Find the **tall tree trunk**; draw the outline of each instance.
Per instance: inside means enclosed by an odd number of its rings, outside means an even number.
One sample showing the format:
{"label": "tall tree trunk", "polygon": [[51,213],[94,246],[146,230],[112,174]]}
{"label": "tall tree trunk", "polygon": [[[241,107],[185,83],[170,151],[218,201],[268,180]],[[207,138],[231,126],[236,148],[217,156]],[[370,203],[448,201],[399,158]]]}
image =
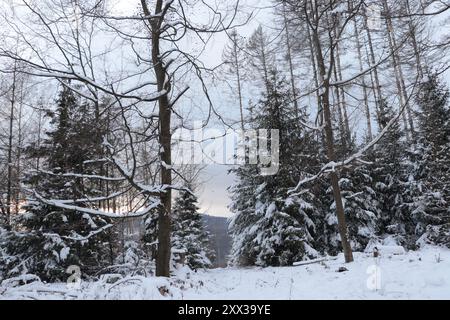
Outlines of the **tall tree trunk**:
{"label": "tall tree trunk", "polygon": [[[340,108],[342,109],[343,115],[345,134],[345,138],[347,142],[348,145],[351,141],[351,137],[349,121],[345,96],[345,93],[344,86],[340,86],[339,88],[340,94],[340,101],[341,105]],[[342,70],[340,55],[340,48],[339,43],[336,44],[335,55],[336,63],[333,65],[335,65],[335,69],[337,72],[337,80],[339,81],[343,81]],[[337,39],[337,29],[336,31],[337,26],[335,24],[334,33],[334,34]]]}
{"label": "tall tree trunk", "polygon": [[244,132],[245,129],[244,120],[244,113],[243,100],[242,91],[241,78],[241,74],[240,65],[238,57],[237,38],[237,34],[234,34],[233,45],[235,61],[236,69],[236,73],[237,85],[239,102],[240,112],[241,124],[241,128]]}
{"label": "tall tree trunk", "polygon": [[[172,138],[171,131],[171,109],[167,92],[158,99],[159,111],[159,134],[161,169],[161,184],[166,189],[160,194],[161,206],[158,218],[158,249],[156,263],[156,276],[166,277],[170,277],[171,237],[171,222],[172,200],[172,171],[171,142]],[[158,19],[150,19],[151,31],[152,59],[158,90],[159,92],[170,91],[170,81],[166,81],[166,68],[160,53],[160,27],[163,23]],[[157,16],[162,13],[163,0],[156,0],[154,16]],[[146,0],[141,0],[142,7],[146,16],[151,16],[151,12],[148,9]]]}
{"label": "tall tree trunk", "polygon": [[[39,105],[38,116],[38,128],[36,145],[37,149],[39,149],[41,144],[42,126],[43,126],[42,121],[43,123],[43,114],[42,116],[43,110],[43,103],[40,103]],[[38,154],[36,158],[36,170],[39,171],[40,169],[40,155]]]}
{"label": "tall tree trunk", "polygon": [[269,73],[267,59],[266,49],[262,40],[260,44],[261,46],[261,50],[263,71],[266,90],[267,95],[269,95]]}
{"label": "tall tree trunk", "polygon": [[[319,35],[317,29],[312,29],[312,36],[316,54],[316,59],[319,71],[319,80],[323,87],[323,92],[321,96],[321,101],[324,114],[325,134],[325,138],[327,154],[329,161],[337,161],[336,157],[334,143],[334,138],[331,118],[330,103],[330,85],[321,46]],[[330,178],[333,191],[334,201],[335,199],[339,232],[346,262],[349,263],[353,261],[353,255],[350,243],[348,237],[348,231],[345,214],[339,182],[339,178],[337,173],[334,171],[330,173]]]}
{"label": "tall tree trunk", "polygon": [[[311,64],[312,66],[313,72],[313,76],[315,88],[319,88],[318,74],[314,48],[313,41],[309,24],[306,24],[307,34],[308,38],[307,40],[310,53]],[[316,90],[315,92],[317,100],[317,109],[318,107],[317,113],[316,124],[323,124],[323,110],[321,104],[321,98],[319,92],[319,90]],[[323,140],[324,142],[324,137],[323,132],[318,131],[317,136],[317,141]]]}
{"label": "tall tree trunk", "polygon": [[21,85],[20,100],[18,116],[18,121],[17,154],[16,174],[15,195],[15,213],[18,214],[20,206],[20,196],[21,192],[20,183],[22,152],[23,133],[22,126],[23,100],[24,102],[24,83],[22,80]]}
{"label": "tall tree trunk", "polygon": [[[361,83],[363,90],[363,95],[364,107],[366,118],[367,131],[368,139],[372,140],[373,136],[372,132],[372,128],[370,108],[368,99],[368,95],[366,81],[366,76],[362,75]],[[359,32],[358,23],[355,17],[354,22],[354,36],[355,38],[360,72],[364,72],[364,67],[360,41],[359,36]],[[350,3],[351,6],[351,0]]]}
{"label": "tall tree trunk", "polygon": [[[336,110],[338,116],[340,135],[340,141],[343,151],[344,149],[347,155],[348,148],[347,129],[346,129],[344,117],[341,96],[341,91],[339,87],[335,85],[335,101],[334,106]],[[338,75],[336,67],[335,67],[333,71],[335,83],[339,81]]]}
{"label": "tall tree trunk", "polygon": [[[414,122],[412,117],[411,108],[408,102],[408,98],[406,88],[404,76],[399,54],[392,21],[389,8],[386,0],[383,0],[383,6],[385,13],[387,30],[390,48],[393,60],[394,68],[396,74],[397,82],[397,86],[399,90],[399,94],[403,101],[401,104],[402,105],[406,104],[407,120],[409,125],[409,133],[412,139],[414,139],[415,133]],[[408,126],[405,126],[405,130],[408,127]]]}
{"label": "tall tree trunk", "polygon": [[[421,79],[422,79],[424,74],[422,66],[421,55],[417,40],[417,29],[415,23],[414,25],[413,17],[410,17],[408,23],[412,46],[414,51],[415,57],[415,61],[418,74],[420,78]],[[411,11],[410,2],[409,0],[406,0],[406,11],[408,15],[411,15]]]}
{"label": "tall tree trunk", "polygon": [[6,212],[7,216],[6,219],[6,223],[7,227],[10,227],[11,219],[12,193],[13,165],[12,161],[13,153],[12,155],[13,145],[13,131],[15,108],[15,104],[16,100],[15,97],[16,93],[17,69],[17,64],[15,63],[14,67],[13,76],[13,80],[11,94],[10,106],[9,129],[8,143],[7,158],[7,185],[6,208]]}
{"label": "tall tree trunk", "polygon": [[288,61],[290,76],[291,87],[294,101],[294,106],[296,113],[297,117],[299,117],[299,110],[296,86],[294,73],[294,69],[292,57],[292,48],[290,39],[290,35],[289,26],[286,13],[286,5],[284,1],[283,4],[283,8],[282,12],[283,16],[285,32],[286,40],[287,59]]}
{"label": "tall tree trunk", "polygon": [[363,6],[363,16],[364,28],[366,32],[367,37],[367,41],[368,53],[370,63],[373,68],[371,74],[374,80],[374,93],[375,101],[376,105],[377,117],[379,123],[381,122],[380,115],[384,113],[383,106],[381,102],[383,98],[380,81],[379,79],[378,68],[376,65],[375,53],[372,39],[372,35],[369,26],[367,14]]}

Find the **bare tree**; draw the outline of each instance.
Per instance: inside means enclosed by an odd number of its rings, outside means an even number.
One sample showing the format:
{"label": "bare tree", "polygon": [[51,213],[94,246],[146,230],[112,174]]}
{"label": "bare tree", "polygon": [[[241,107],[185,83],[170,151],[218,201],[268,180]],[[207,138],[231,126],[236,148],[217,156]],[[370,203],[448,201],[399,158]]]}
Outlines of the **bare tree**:
{"label": "bare tree", "polygon": [[255,70],[260,73],[260,76],[264,84],[267,93],[269,90],[269,78],[270,66],[273,65],[274,58],[273,53],[273,49],[271,45],[271,40],[269,36],[263,29],[261,24],[254,32],[249,39],[247,45],[247,52],[249,56],[250,63]]}
{"label": "bare tree", "polygon": [[234,76],[236,82],[240,113],[241,129],[244,130],[244,116],[243,95],[243,91],[242,84],[244,76],[245,68],[245,51],[244,53],[245,44],[243,40],[239,35],[235,29],[229,33],[230,42],[225,48],[223,54],[223,60],[225,65],[228,69],[226,71]]}

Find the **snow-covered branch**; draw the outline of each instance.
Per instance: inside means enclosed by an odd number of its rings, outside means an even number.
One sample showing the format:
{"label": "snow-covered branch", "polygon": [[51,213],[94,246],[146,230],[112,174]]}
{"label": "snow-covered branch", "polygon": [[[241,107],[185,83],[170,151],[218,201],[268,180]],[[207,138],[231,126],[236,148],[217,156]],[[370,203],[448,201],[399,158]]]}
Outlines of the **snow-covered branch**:
{"label": "snow-covered branch", "polygon": [[299,191],[302,186],[315,180],[321,177],[325,174],[336,171],[341,168],[350,166],[353,162],[358,161],[365,163],[361,158],[362,157],[381,140],[392,127],[400,118],[408,106],[411,99],[414,94],[416,87],[419,81],[419,77],[417,76],[410,94],[407,100],[401,107],[397,115],[392,118],[389,122],[378,135],[357,152],[350,156],[346,159],[338,162],[330,162],[323,166],[319,172],[315,175],[306,178],[300,181],[295,188],[289,191],[290,194],[294,194]]}

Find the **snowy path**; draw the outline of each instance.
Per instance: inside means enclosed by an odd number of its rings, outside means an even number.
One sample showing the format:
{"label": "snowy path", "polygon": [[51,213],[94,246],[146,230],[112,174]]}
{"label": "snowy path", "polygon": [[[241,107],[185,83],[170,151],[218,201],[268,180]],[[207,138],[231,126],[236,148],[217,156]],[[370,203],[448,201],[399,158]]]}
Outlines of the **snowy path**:
{"label": "snowy path", "polygon": [[[68,290],[64,284],[47,285],[36,283],[21,287],[7,288],[0,286],[0,293],[4,299],[173,299],[310,299],[450,299],[450,249],[428,248],[418,252],[409,252],[403,255],[384,255],[378,259],[381,284],[381,289],[375,290],[374,274],[376,262],[369,254],[355,253],[355,263],[345,265],[341,256],[337,260],[303,266],[278,268],[253,268],[241,269],[233,268],[202,271],[195,273],[181,270],[173,280],[153,278],[130,277],[113,284],[100,281],[93,283],[84,283],[82,290]],[[342,266],[348,268],[347,272],[336,272]],[[167,288],[170,293],[165,293]]]}

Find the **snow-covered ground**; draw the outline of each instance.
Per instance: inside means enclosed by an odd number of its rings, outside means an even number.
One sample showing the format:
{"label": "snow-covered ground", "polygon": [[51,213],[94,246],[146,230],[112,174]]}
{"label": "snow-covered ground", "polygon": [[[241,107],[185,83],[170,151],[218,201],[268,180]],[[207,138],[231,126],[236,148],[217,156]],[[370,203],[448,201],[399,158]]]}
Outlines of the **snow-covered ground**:
{"label": "snow-covered ground", "polygon": [[[68,288],[66,284],[45,284],[38,282],[16,287],[12,281],[3,282],[0,286],[1,299],[187,299],[249,299],[253,300],[274,299],[401,299],[450,299],[450,250],[436,247],[428,247],[416,252],[407,252],[403,254],[397,250],[387,250],[375,259],[371,253],[355,253],[355,263],[344,264],[343,256],[323,262],[293,267],[269,268],[230,268],[193,272],[186,269],[178,270],[176,276],[171,279],[135,277],[130,277],[119,279],[106,279],[92,283],[82,283],[80,288]],[[337,272],[341,267],[345,267],[349,271]]]}

